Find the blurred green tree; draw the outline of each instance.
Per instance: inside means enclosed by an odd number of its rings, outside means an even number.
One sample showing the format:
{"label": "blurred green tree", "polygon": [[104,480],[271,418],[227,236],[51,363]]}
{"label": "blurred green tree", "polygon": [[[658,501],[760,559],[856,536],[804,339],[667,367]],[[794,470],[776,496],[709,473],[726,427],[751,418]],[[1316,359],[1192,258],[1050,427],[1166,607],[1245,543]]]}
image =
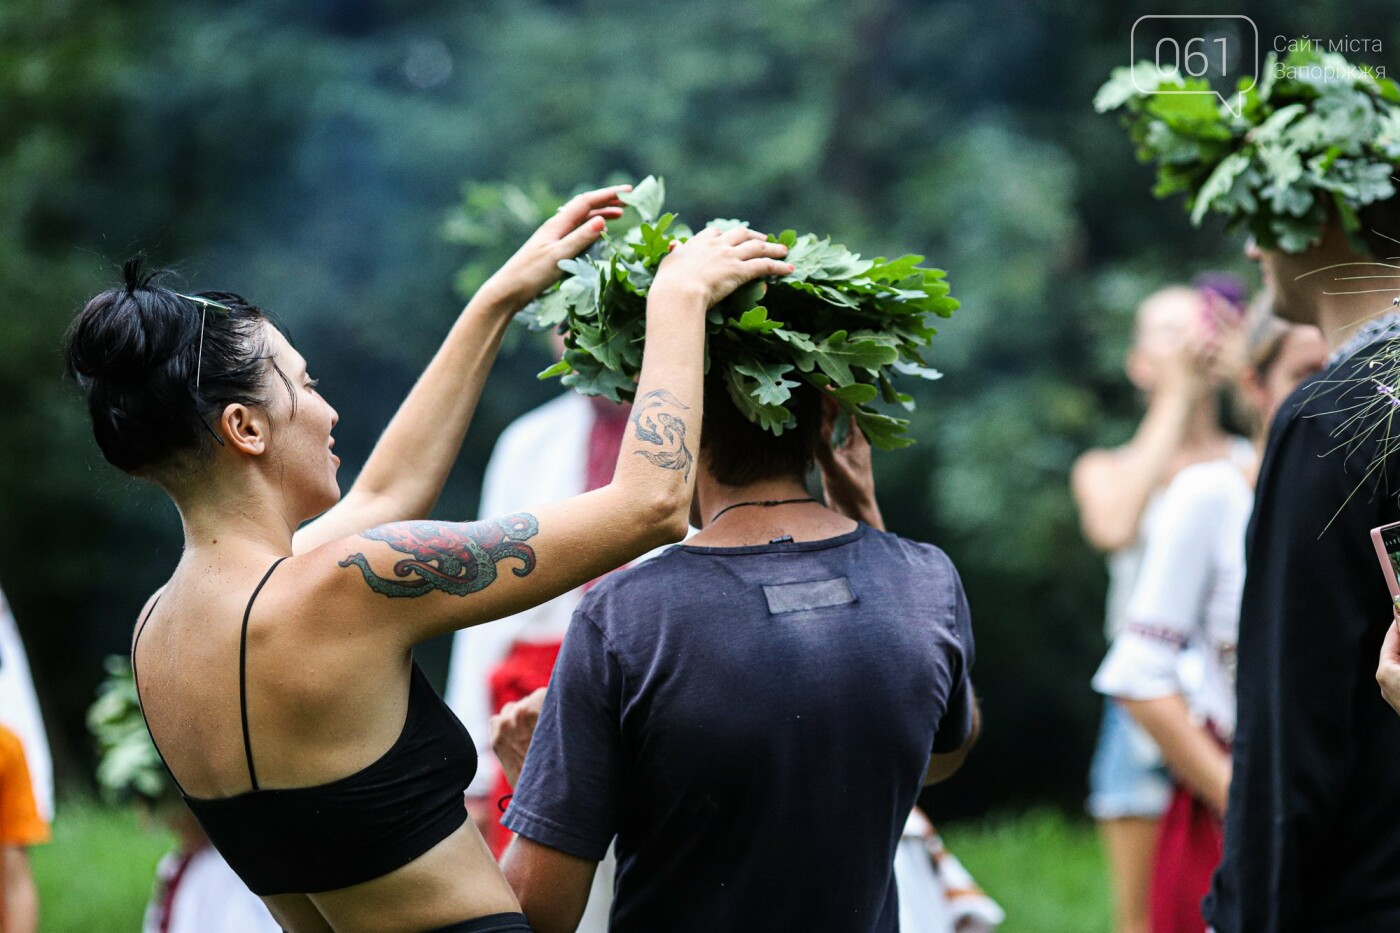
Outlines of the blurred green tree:
{"label": "blurred green tree", "polygon": [[[680,0],[666,5],[595,0],[244,0],[8,0],[0,15],[0,371],[0,529],[0,577],[25,631],[69,779],[90,773],[82,722],[108,653],[125,651],[134,614],[178,559],[178,521],[161,495],[105,466],[90,439],[76,393],[59,379],[61,335],[74,310],[112,278],[111,265],[138,248],[177,267],[190,287],[231,288],[282,314],[343,417],[337,435],[347,481],[447,327],[461,296],[509,252],[540,202],[596,182],[665,174],[671,205],[688,217],[741,216],[761,228],[823,231],[867,255],[919,252],[947,271],[963,308],[941,328],[930,358],[947,378],[918,388],[917,447],[879,457],[877,479],[894,530],[942,545],[963,570],[980,638],[976,679],[988,712],[985,739],[963,777],[936,793],[942,815],[1034,800],[1074,803],[1082,794],[1098,707],[1087,681],[1101,654],[1102,564],[1081,542],[1065,484],[1070,461],[1084,447],[1126,439],[1137,404],[1119,373],[1134,304],[1152,288],[1214,266],[1243,269],[1236,242],[1190,228],[1179,205],[1151,201],[1151,171],[1136,164],[1121,130],[1089,107],[1095,87],[1127,54],[1127,33],[1147,2],[1090,6],[1001,0]],[[522,339],[495,371],[440,515],[470,516],[491,441],[510,419],[558,391],[533,377],[548,361],[538,341]],[[1381,0],[1316,9],[1247,0],[1262,34],[1357,35],[1363,24],[1391,23]],[[474,230],[451,208],[500,180],[519,186],[514,221]],[[446,658],[437,644],[423,654],[438,675]]]}

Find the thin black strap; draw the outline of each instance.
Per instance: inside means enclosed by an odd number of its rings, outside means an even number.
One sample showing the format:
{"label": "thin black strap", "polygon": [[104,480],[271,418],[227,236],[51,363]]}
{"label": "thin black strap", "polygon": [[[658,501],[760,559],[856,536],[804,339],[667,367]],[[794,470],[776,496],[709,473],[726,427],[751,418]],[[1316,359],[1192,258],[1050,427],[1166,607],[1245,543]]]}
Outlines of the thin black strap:
{"label": "thin black strap", "polygon": [[183,788],[175,777],[154,739],[150,729],[149,722],[144,715],[144,705],[141,698],[137,668],[136,654],[140,637],[155,608],[163,594],[158,594],[138,626],[133,642],[131,654],[131,659],[133,678],[133,684],[142,718],[153,746],[157,752],[158,756],[179,793],[184,796]]}
{"label": "thin black strap", "polygon": [[287,558],[281,557],[271,565],[253,592],[247,604],[243,618],[240,642],[239,674],[240,704],[244,745],[251,786],[253,790],[259,789],[253,759],[248,724],[246,689],[246,662],[247,632],[252,606],[260,592],[277,567]]}

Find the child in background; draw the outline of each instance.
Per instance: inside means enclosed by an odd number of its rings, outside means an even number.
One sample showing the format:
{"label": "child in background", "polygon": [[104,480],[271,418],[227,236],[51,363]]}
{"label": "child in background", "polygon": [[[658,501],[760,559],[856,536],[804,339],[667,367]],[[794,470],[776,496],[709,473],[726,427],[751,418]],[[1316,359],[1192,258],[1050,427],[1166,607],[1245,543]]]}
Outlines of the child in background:
{"label": "child in background", "polygon": [[0,929],[7,933],[36,933],[38,926],[38,895],[28,860],[28,847],[49,840],[49,826],[39,815],[23,747],[16,734],[0,725]]}

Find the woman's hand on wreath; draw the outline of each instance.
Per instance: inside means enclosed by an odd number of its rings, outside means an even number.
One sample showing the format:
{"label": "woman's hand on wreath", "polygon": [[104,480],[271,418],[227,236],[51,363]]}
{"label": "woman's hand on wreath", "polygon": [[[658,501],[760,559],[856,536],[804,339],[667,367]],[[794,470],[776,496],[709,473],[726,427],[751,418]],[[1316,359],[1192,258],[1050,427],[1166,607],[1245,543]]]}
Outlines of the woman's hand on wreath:
{"label": "woman's hand on wreath", "polygon": [[788,250],[784,244],[767,241],[767,235],[741,226],[725,230],[711,226],[684,242],[672,241],[670,254],[662,260],[648,295],[681,293],[700,299],[707,310],[745,284],[762,278],[790,274],[794,267],[783,260]]}
{"label": "woman's hand on wreath", "polygon": [[481,292],[508,308],[513,313],[526,305],[560,278],[558,262],[579,256],[601,238],[607,221],[621,216],[625,207],[618,197],[619,193],[631,190],[632,185],[616,185],[581,193],[561,205],[555,214],[543,223],[519,249],[482,287]]}

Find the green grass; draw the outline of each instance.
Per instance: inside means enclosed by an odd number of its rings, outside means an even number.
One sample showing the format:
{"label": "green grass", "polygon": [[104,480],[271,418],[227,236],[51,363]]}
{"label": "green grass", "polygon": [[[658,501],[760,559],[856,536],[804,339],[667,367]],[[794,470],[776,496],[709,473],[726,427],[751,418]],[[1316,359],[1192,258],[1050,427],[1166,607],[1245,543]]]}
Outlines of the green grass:
{"label": "green grass", "polygon": [[1095,830],[1086,819],[1071,820],[1054,811],[1032,811],[1016,815],[995,817],[980,823],[957,823],[939,827],[947,847],[960,859],[977,881],[1006,911],[1007,919],[1000,933],[1108,933],[1112,923],[1106,871]]}
{"label": "green grass", "polygon": [[[1091,824],[1050,811],[1033,811],[1023,814],[999,816],[977,823],[957,823],[939,826],[949,847],[1008,913],[1001,933],[1100,933],[1109,929],[1108,897],[1101,853]],[[133,933],[138,930],[158,859],[171,846],[170,836],[143,823],[134,810],[106,807],[79,799],[60,806],[52,844],[33,849],[33,863],[41,895],[42,933]]]}
{"label": "green grass", "polygon": [[164,830],[144,824],[134,809],[110,808],[89,801],[71,800],[59,804],[51,843],[32,849],[32,863],[40,893],[42,933],[135,933],[140,930],[145,904],[150,896],[156,864],[173,843]]}

